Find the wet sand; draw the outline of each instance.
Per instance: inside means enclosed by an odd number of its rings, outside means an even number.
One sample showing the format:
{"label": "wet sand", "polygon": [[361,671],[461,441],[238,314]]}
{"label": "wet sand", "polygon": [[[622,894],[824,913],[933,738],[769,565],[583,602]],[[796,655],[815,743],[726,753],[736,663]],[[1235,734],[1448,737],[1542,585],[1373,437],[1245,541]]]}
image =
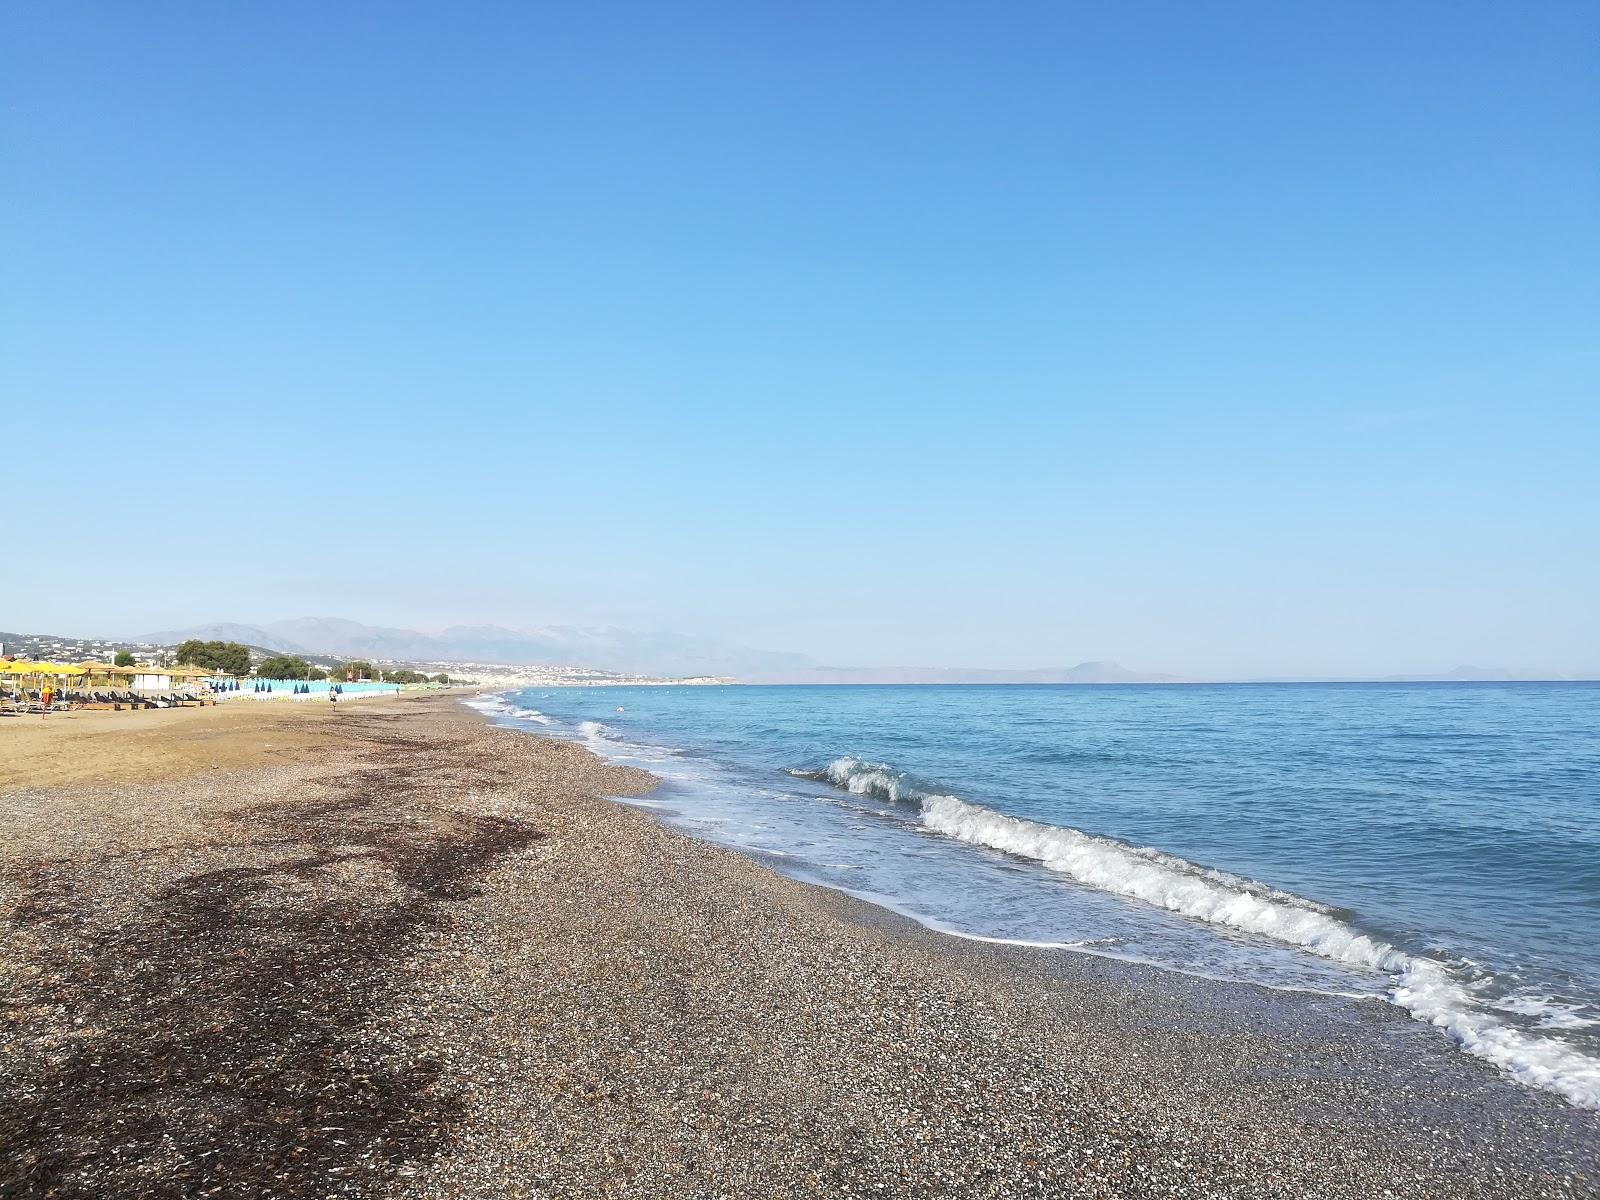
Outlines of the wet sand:
{"label": "wet sand", "polygon": [[1391,1007],[1209,982],[1071,953],[984,944],[935,935],[876,907],[784,878],[733,852],[693,841],[604,796],[646,793],[654,781],[570,746],[492,727],[447,696],[337,705],[264,704],[0,721],[0,895],[7,923],[0,973],[6,1005],[0,1036],[0,1193],[9,1196],[1562,1196],[1593,1195],[1600,1168],[1600,1117],[1515,1085]]}

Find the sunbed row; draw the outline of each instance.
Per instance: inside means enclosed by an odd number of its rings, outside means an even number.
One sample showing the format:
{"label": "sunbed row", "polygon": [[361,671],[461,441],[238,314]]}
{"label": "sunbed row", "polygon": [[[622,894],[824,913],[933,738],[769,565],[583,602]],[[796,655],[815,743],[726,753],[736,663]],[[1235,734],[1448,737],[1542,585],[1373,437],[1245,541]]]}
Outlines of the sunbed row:
{"label": "sunbed row", "polygon": [[[204,702],[195,692],[175,692],[163,694],[150,694],[127,691],[75,690],[55,693],[50,711],[63,711],[83,705],[108,705],[115,710],[147,708],[169,708]],[[0,693],[0,713],[45,713],[42,692],[36,688]]]}

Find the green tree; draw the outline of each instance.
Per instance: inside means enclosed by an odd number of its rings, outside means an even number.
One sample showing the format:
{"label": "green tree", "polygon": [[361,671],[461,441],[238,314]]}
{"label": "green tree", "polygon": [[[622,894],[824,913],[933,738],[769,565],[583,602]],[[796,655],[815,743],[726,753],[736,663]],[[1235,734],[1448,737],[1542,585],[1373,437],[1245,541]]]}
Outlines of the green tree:
{"label": "green tree", "polygon": [[434,676],[432,681],[439,684],[448,685],[450,682],[450,677],[446,674],[441,673]]}
{"label": "green tree", "polygon": [[320,667],[312,665],[306,678],[314,681],[327,679],[329,676],[327,671]]}
{"label": "green tree", "polygon": [[130,651],[124,650],[116,651],[114,658],[114,665],[120,667],[128,667],[135,665],[135,657]]}
{"label": "green tree", "polygon": [[256,673],[260,678],[275,679],[303,680],[310,678],[311,666],[304,659],[297,656],[285,656],[279,655],[264,659],[257,665]]}
{"label": "green tree", "polygon": [[340,670],[340,678],[356,680],[377,678],[377,674],[371,663],[364,660],[357,660],[343,664]]}
{"label": "green tree", "polygon": [[249,673],[250,657],[249,648],[241,643],[191,639],[177,646],[176,658],[179,665],[190,665],[237,675]]}

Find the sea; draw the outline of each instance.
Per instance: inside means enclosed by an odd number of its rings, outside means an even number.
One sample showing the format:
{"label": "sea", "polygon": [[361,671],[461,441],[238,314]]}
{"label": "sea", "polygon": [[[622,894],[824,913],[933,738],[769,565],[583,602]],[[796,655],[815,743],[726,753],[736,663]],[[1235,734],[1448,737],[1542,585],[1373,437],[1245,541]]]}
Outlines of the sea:
{"label": "sea", "polygon": [[745,852],[789,875],[859,896],[954,936],[1066,948],[1209,978],[1391,1002],[1520,1083],[1556,1093],[1579,1107],[1600,1109],[1600,683],[1359,684],[962,686],[673,686],[528,689],[470,700],[500,723],[582,743],[611,761],[651,770],[664,784],[637,803],[674,828]]}

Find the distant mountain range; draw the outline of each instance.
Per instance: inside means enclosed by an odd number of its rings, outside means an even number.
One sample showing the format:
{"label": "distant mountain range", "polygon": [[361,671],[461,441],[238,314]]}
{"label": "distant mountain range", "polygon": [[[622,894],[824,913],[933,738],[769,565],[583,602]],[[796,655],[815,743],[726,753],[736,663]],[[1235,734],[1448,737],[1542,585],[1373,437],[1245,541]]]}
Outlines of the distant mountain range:
{"label": "distant mountain range", "polygon": [[[552,626],[518,629],[496,626],[455,626],[434,635],[407,629],[371,626],[344,619],[309,617],[263,624],[215,623],[145,634],[133,640],[167,646],[189,639],[236,641],[276,652],[413,662],[474,662],[503,665],[579,666],[608,671],[669,677],[726,676],[750,683],[878,684],[1091,684],[1200,682],[1169,674],[1138,672],[1109,661],[1089,661],[1072,666],[1023,670],[913,667],[858,668],[825,666],[804,655],[739,647],[716,640],[668,632],[641,632],[608,627]],[[1526,669],[1462,666],[1440,673],[1389,676],[1379,682],[1433,682],[1571,680],[1581,676]],[[1259,682],[1292,682],[1292,678]]]}
{"label": "distant mountain range", "polygon": [[340,618],[301,618],[263,624],[214,623],[141,635],[139,640],[166,645],[191,639],[235,641],[277,652],[421,662],[476,662],[512,665],[565,665],[666,676],[718,675],[752,682],[841,684],[904,683],[1123,683],[1176,682],[1176,676],[1133,672],[1113,662],[1085,662],[1073,667],[1018,670],[943,668],[840,668],[823,666],[805,655],[733,647],[718,641],[665,632],[638,632],[619,629],[554,626],[522,630],[493,626],[456,626],[435,634],[396,628],[370,626]]}
{"label": "distant mountain range", "polygon": [[168,645],[190,639],[235,641],[279,652],[418,662],[476,662],[511,665],[561,665],[674,677],[706,675],[733,676],[796,674],[816,667],[815,660],[802,655],[749,649],[675,633],[555,626],[521,630],[494,626],[455,626],[436,634],[396,628],[370,626],[339,618],[300,618],[259,625],[215,623],[145,634],[138,640]]}

